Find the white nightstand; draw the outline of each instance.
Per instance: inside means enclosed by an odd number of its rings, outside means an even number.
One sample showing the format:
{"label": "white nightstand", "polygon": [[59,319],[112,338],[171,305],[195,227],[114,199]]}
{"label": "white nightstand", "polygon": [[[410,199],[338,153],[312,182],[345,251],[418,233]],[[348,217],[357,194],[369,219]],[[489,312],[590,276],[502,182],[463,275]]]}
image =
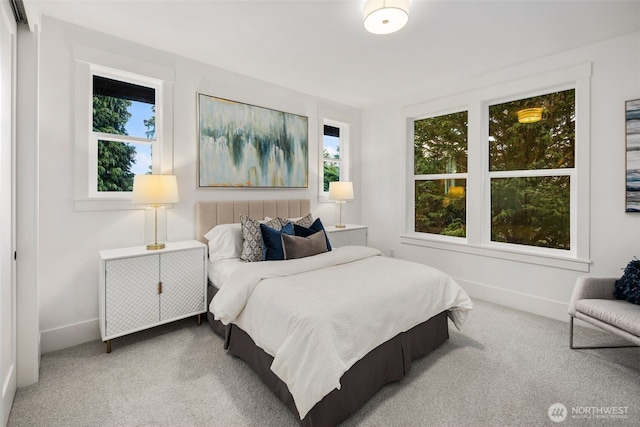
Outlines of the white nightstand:
{"label": "white nightstand", "polygon": [[99,308],[101,337],[106,343],[107,353],[111,353],[111,339],[191,316],[198,315],[198,324],[201,324],[201,314],[206,312],[206,285],[207,279],[206,244],[194,240],[181,242],[167,243],[166,248],[159,250],[147,250],[145,246],[99,251]]}
{"label": "white nightstand", "polygon": [[367,226],[352,224],[346,224],[346,228],[338,228],[334,226],[325,226],[325,231],[330,241],[331,247],[337,247],[351,245],[367,246]]}

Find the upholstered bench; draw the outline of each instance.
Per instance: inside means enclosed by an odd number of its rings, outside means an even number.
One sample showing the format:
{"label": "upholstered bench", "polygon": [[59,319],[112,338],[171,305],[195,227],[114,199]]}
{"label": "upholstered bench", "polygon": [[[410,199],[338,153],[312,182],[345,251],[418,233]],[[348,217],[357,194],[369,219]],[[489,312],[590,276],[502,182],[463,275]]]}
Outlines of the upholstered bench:
{"label": "upholstered bench", "polygon": [[[578,277],[569,305],[570,325],[570,349],[607,348],[640,346],[640,305],[621,300],[615,298],[614,294],[616,278]],[[636,345],[608,346],[585,346],[579,347],[573,345],[573,328],[574,318],[584,321],[621,337]]]}

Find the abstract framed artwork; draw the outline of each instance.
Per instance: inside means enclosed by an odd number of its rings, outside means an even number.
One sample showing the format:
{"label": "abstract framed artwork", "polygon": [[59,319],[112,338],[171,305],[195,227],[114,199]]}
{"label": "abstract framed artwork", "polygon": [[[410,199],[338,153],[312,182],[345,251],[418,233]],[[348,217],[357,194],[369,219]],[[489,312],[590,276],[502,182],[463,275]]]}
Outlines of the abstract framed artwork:
{"label": "abstract framed artwork", "polygon": [[640,212],[640,100],[626,101],[626,117],[625,121],[626,125],[626,212]]}
{"label": "abstract framed artwork", "polygon": [[198,188],[221,187],[241,188],[245,187],[262,188],[308,188],[308,117],[242,103],[197,93],[198,121]]}

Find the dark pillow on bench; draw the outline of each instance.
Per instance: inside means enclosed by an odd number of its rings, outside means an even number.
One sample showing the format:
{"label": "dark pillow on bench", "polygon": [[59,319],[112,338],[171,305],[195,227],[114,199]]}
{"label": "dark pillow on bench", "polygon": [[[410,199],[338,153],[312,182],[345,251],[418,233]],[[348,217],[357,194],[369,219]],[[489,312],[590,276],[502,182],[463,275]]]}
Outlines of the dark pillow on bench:
{"label": "dark pillow on bench", "polygon": [[634,304],[640,304],[640,260],[635,259],[630,262],[624,270],[623,276],[615,282],[615,287],[614,296],[618,299],[625,300]]}

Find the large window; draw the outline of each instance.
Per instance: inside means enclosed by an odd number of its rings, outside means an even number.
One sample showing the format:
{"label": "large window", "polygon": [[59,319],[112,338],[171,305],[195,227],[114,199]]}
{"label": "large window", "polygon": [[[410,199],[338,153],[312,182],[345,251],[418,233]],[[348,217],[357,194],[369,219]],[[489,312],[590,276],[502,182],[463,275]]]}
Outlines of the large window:
{"label": "large window", "polygon": [[329,182],[349,180],[348,164],[349,134],[350,129],[349,125],[341,122],[325,120],[323,125],[321,169],[320,180],[321,184],[320,193],[328,194]]}
{"label": "large window", "polygon": [[[410,191],[413,208],[408,217],[412,230],[410,238],[433,241],[438,248],[445,244],[464,245],[471,251],[486,249],[526,254],[575,258],[587,252],[584,248],[589,239],[583,238],[582,252],[575,250],[579,227],[586,236],[586,221],[578,222],[577,206],[586,206],[587,196],[579,198],[578,177],[582,176],[583,186],[588,186],[588,172],[578,173],[576,161],[578,149],[577,102],[577,87],[569,87],[522,97],[502,96],[499,101],[475,101],[453,112],[410,118],[409,132],[412,149],[412,187]],[[588,144],[582,149],[583,171],[588,170]],[[587,83],[575,84],[587,93]],[[582,111],[588,111],[583,100]],[[588,134],[582,126],[582,135]],[[583,137],[587,144],[589,136]]]}
{"label": "large window", "polygon": [[95,169],[91,175],[91,187],[100,194],[112,192],[127,192],[132,190],[134,174],[148,174],[153,172],[153,148],[156,141],[156,89],[151,85],[136,84],[122,79],[95,73],[93,77],[93,107],[91,141],[96,150]]}
{"label": "large window", "polygon": [[407,146],[406,228],[400,239],[401,243],[456,252],[580,271],[589,271],[590,211],[590,91],[591,63],[585,63],[490,86],[483,85],[469,92],[457,92],[452,87],[452,95],[405,107]]}

